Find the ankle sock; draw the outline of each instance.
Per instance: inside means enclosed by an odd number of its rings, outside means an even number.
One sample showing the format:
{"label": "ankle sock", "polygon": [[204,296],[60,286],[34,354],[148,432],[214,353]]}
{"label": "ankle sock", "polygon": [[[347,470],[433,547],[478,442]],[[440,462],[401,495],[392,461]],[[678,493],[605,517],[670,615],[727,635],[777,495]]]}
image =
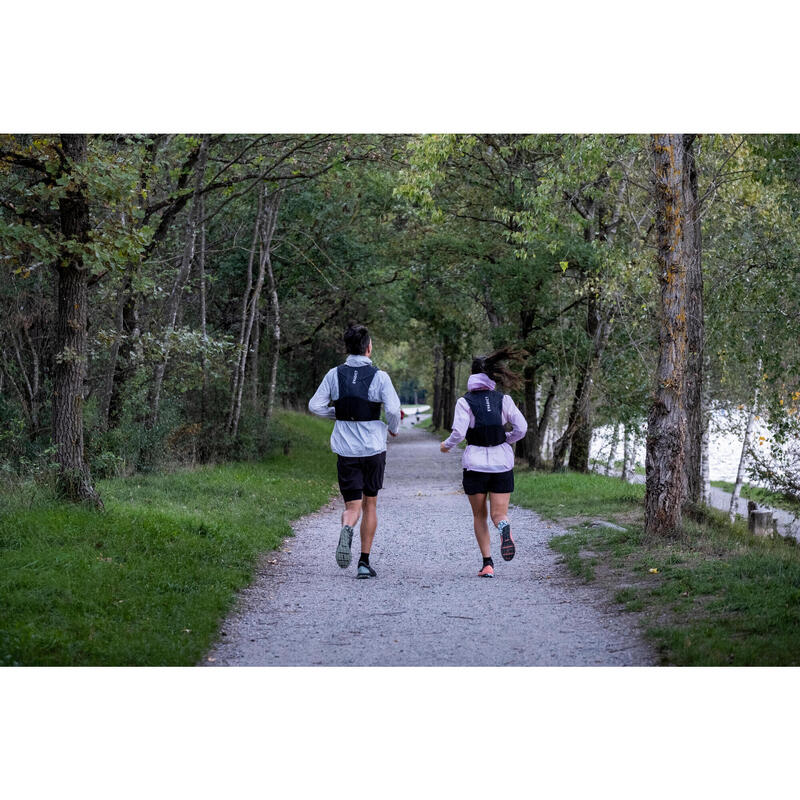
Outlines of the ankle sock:
{"label": "ankle sock", "polygon": [[369,566],[369,553],[364,553],[362,552],[359,559],[359,564],[363,564]]}
{"label": "ankle sock", "polygon": [[499,522],[496,526],[498,530],[502,532],[504,526],[508,526],[509,522],[508,521],[504,519]]}
{"label": "ankle sock", "polygon": [[493,567],[493,561],[491,557],[483,557],[483,565],[484,567],[488,565]]}

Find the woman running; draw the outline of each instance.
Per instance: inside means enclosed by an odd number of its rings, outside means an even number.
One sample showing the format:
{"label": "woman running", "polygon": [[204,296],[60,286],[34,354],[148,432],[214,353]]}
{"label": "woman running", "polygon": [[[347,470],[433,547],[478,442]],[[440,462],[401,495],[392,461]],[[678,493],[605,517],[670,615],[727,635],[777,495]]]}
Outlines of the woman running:
{"label": "woman running", "polygon": [[[527,422],[509,395],[495,389],[499,380],[504,388],[513,388],[519,379],[501,363],[516,356],[509,348],[503,348],[488,356],[474,358],[467,386],[468,392],[456,402],[451,435],[440,446],[441,452],[448,452],[466,437],[467,443],[462,459],[463,473],[463,487],[472,508],[475,535],[483,558],[483,566],[477,574],[481,577],[494,577],[494,565],[491,556],[491,541],[487,521],[487,498],[488,494],[491,519],[500,533],[500,551],[504,560],[509,561],[515,556],[515,546],[508,518],[508,508],[510,495],[514,488],[514,455],[511,444],[523,438],[527,431]],[[512,431],[506,432],[505,423],[511,423]]]}

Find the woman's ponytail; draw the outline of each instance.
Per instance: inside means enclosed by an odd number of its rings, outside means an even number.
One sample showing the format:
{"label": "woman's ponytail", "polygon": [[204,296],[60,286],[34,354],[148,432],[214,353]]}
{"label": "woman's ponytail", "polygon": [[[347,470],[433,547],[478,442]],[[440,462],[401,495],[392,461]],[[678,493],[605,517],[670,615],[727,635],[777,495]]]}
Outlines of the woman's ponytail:
{"label": "woman's ponytail", "polygon": [[519,387],[521,382],[520,377],[505,366],[504,362],[521,363],[527,355],[524,350],[506,346],[487,356],[481,356],[473,358],[471,370],[473,374],[484,372],[491,380],[501,384],[505,389],[515,389]]}

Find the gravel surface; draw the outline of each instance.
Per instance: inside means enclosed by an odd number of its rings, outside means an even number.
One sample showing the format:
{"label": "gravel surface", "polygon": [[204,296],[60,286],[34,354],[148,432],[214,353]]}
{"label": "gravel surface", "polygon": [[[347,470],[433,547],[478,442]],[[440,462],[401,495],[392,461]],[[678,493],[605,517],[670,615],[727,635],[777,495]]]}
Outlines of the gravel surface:
{"label": "gravel surface", "polygon": [[264,558],[254,583],[241,594],[236,610],[222,626],[220,640],[202,663],[209,665],[497,666],[508,665],[649,665],[657,661],[652,650],[639,636],[632,616],[603,601],[600,590],[573,579],[546,542],[563,530],[528,510],[512,506],[510,517],[518,554],[510,563],[499,557],[499,538],[492,524],[495,579],[482,579],[475,576],[481,565],[468,502],[461,489],[460,449],[447,455],[439,453],[439,440],[412,426],[407,418],[397,439],[389,443],[385,484],[378,501],[378,529],[370,559],[379,577],[357,581],[358,531],[353,539],[353,564],[342,571],[333,558],[340,530],[341,498],[294,524],[295,537],[286,539],[281,550]]}

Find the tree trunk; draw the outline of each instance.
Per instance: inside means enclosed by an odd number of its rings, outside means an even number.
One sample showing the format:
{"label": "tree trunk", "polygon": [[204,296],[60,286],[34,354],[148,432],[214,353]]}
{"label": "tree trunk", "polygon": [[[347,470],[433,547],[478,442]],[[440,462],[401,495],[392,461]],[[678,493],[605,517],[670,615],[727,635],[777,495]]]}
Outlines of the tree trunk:
{"label": "tree trunk", "polygon": [[452,424],[455,402],[455,382],[454,363],[451,356],[445,354],[444,359],[442,379],[442,427],[448,430],[452,430]]}
{"label": "tree trunk", "polygon": [[[633,472],[632,468],[631,459],[635,460],[635,435],[626,424],[623,429],[623,461],[621,473],[621,479],[626,482],[630,480]],[[633,442],[630,441],[633,435]]]}
{"label": "tree trunk", "polygon": [[551,468],[554,457],[554,450],[556,442],[559,437],[558,432],[561,428],[562,412],[562,404],[560,400],[553,405],[552,422],[548,427],[545,438],[545,442],[543,460],[551,462]]}
{"label": "tree trunk", "polygon": [[[271,302],[273,317],[273,344],[280,342],[280,324],[277,291],[271,264],[270,249],[278,215],[281,193],[277,191],[263,199],[258,217],[259,263],[258,274],[245,306],[246,310],[245,324],[241,337],[242,345],[235,384],[236,390],[229,432],[234,439],[238,432],[247,363],[255,317],[257,313],[262,290],[268,266],[271,283]],[[279,350],[275,350],[272,354],[271,376],[267,404],[267,416],[271,416],[274,394]]]}
{"label": "tree trunk", "polygon": [[[17,395],[20,404],[28,422],[28,434],[31,439],[35,436],[39,428],[40,388],[40,379],[41,373],[39,356],[29,332],[29,323],[24,319],[20,321],[21,338],[14,329],[10,333],[20,377],[21,386],[14,378],[4,350],[0,356],[3,362],[0,375],[6,374],[12,387]],[[24,350],[23,337],[31,355],[31,362],[30,375],[22,356],[22,350]]]}
{"label": "tree trunk", "polygon": [[523,371],[523,392],[522,411],[528,424],[528,430],[526,436],[516,442],[515,457],[527,460],[531,467],[534,460],[533,453],[539,447],[538,436],[538,428],[536,386],[536,369],[531,365],[525,367]]}
{"label": "tree trunk", "polygon": [[201,194],[208,152],[209,135],[204,135],[196,164],[195,181],[192,203],[187,222],[183,251],[180,266],[171,292],[164,309],[165,327],[161,355],[153,370],[153,376],[148,401],[149,409],[147,423],[147,428],[153,428],[158,419],[161,389],[171,346],[171,337],[175,328],[184,288],[188,279],[194,258],[198,228]]}
{"label": "tree trunk", "polygon": [[250,358],[249,374],[250,382],[250,403],[254,413],[258,414],[259,408],[259,380],[261,332],[261,314],[258,308],[255,314],[251,338],[252,342],[252,358]]}
{"label": "tree trunk", "polygon": [[437,344],[434,347],[434,381],[433,392],[432,415],[432,429],[436,431],[440,429],[442,425],[442,384],[441,353],[441,346]]}
{"label": "tree trunk", "polygon": [[124,322],[123,314],[126,301],[126,295],[124,291],[120,291],[115,312],[115,336],[110,350],[108,366],[101,395],[99,399],[98,422],[100,430],[104,431],[108,430],[110,410],[114,391],[114,381],[122,338],[124,334],[123,328]]}
{"label": "tree trunk", "polygon": [[567,449],[571,443],[574,453],[570,452],[569,467],[578,471],[588,472],[588,449],[591,436],[591,395],[594,373],[606,347],[610,333],[610,322],[601,311],[596,299],[592,298],[589,303],[587,318],[587,332],[592,336],[589,355],[576,388],[566,429],[555,445],[553,457],[553,472],[562,472]]}
{"label": "tree trunk", "polygon": [[[87,275],[80,248],[88,243],[90,226],[86,185],[78,174],[73,173],[66,194],[59,202],[60,225],[64,246],[57,266],[57,303],[55,341],[55,364],[53,386],[53,439],[57,449],[56,458],[59,467],[58,487],[61,494],[71,501],[85,501],[100,509],[104,506],[92,483],[89,469],[84,460],[83,403],[87,355]],[[87,156],[87,136],[83,134],[65,135],[61,135],[61,144],[70,171],[85,164]]]}
{"label": "tree trunk", "polygon": [[711,414],[710,399],[709,359],[707,353],[704,359],[704,366],[702,400],[702,425],[701,450],[701,479],[702,487],[701,502],[706,505],[710,505],[710,476],[709,443]]}
{"label": "tree trunk", "polygon": [[456,388],[455,371],[455,360],[450,358],[449,363],[448,386],[448,394],[450,399],[449,408],[449,415],[448,430],[452,431],[452,423],[454,415],[454,410],[457,397],[455,389]]}
{"label": "tree trunk", "polygon": [[762,361],[759,357],[756,373],[756,387],[754,393],[753,403],[748,414],[737,473],[729,508],[729,522],[734,522],[748,458],[754,419],[757,413],[762,369]]}
{"label": "tree trunk", "polygon": [[[209,383],[208,362],[206,352],[208,344],[207,327],[207,301],[205,267],[206,247],[206,223],[202,221],[200,231],[200,245],[197,259],[200,305],[200,325],[202,342],[201,359],[202,376],[200,402],[200,425],[199,460],[204,463],[209,456],[206,433],[208,404],[208,387]],[[201,197],[200,208],[200,218],[204,220],[205,204]]]}
{"label": "tree trunk", "polygon": [[264,243],[269,289],[272,328],[271,345],[271,361],[266,413],[266,420],[271,419],[276,391],[277,374],[280,352],[280,340],[281,336],[279,299],[277,289],[277,284],[272,265],[270,251],[272,238],[277,219],[279,196],[276,201],[268,232],[268,237]]}
{"label": "tree trunk", "polygon": [[683,134],[684,155],[682,173],[683,194],[686,217],[683,232],[683,247],[686,269],[686,289],[687,359],[685,379],[686,443],[685,475],[686,479],[686,502],[700,503],[703,495],[702,472],[703,405],[702,401],[704,354],[704,322],[701,229],[698,198],[697,170],[693,145],[696,135]]}
{"label": "tree trunk", "polygon": [[483,295],[483,305],[486,312],[488,321],[492,329],[496,329],[500,327],[501,321],[491,294],[489,281],[484,277],[482,281]]}
{"label": "tree trunk", "polygon": [[578,428],[573,435],[569,455],[568,466],[571,470],[585,473],[589,472],[589,466],[590,446],[593,429],[589,421],[585,421]]}
{"label": "tree trunk", "polygon": [[553,404],[558,384],[558,379],[556,375],[553,375],[543,409],[538,422],[535,446],[529,454],[529,466],[534,469],[541,469],[545,466],[542,454],[542,447],[548,432],[549,421],[552,414]]}
{"label": "tree trunk", "polygon": [[661,290],[659,333],[659,356],[656,377],[656,390],[648,417],[646,469],[645,530],[650,537],[663,537],[677,534],[681,530],[685,483],[684,477],[686,430],[686,416],[684,400],[687,341],[686,308],[687,281],[685,257],[682,244],[682,232],[686,219],[681,172],[684,163],[682,134],[655,134],[652,138],[654,166],[657,245],[657,272]]}
{"label": "tree trunk", "polygon": [[443,353],[442,378],[441,421],[443,429],[449,429],[449,419],[452,419],[450,406],[449,385],[449,372],[450,360],[448,356]]}
{"label": "tree trunk", "polygon": [[[246,350],[248,343],[245,339],[247,324],[247,313],[253,286],[253,267],[265,211],[264,202],[264,193],[260,190],[258,194],[257,212],[254,224],[253,235],[248,261],[246,286],[242,298],[240,317],[238,352],[237,362],[232,375],[231,384],[231,397],[228,416],[227,426],[229,434],[232,434],[236,412],[236,404],[243,373],[243,367],[246,363]],[[236,425],[238,430],[238,419]]]}
{"label": "tree trunk", "polygon": [[605,474],[610,475],[613,473],[615,458],[619,440],[619,431],[620,425],[614,425],[610,447],[605,467]]}
{"label": "tree trunk", "polygon": [[115,428],[120,422],[124,400],[124,388],[126,383],[134,373],[136,356],[135,347],[139,334],[137,299],[136,291],[134,290],[132,277],[128,276],[124,282],[121,294],[124,299],[122,305],[122,320],[120,341],[114,361],[114,370],[108,410],[108,428]]}

